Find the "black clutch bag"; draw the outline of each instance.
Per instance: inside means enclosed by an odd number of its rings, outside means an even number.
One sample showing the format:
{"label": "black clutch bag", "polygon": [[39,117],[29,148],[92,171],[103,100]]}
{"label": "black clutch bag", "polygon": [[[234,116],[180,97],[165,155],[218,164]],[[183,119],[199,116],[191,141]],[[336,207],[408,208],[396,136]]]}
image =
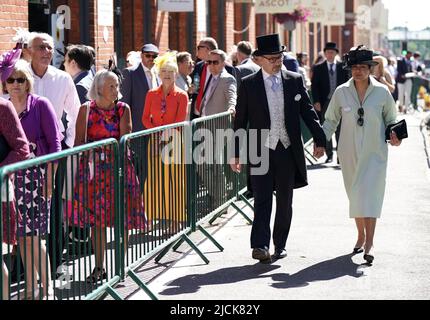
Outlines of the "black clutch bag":
{"label": "black clutch bag", "polygon": [[388,125],[385,132],[385,138],[387,141],[390,140],[390,135],[391,131],[394,131],[396,134],[398,139],[401,140],[408,137],[407,127],[406,122],[405,120],[402,120],[398,122],[393,124]]}

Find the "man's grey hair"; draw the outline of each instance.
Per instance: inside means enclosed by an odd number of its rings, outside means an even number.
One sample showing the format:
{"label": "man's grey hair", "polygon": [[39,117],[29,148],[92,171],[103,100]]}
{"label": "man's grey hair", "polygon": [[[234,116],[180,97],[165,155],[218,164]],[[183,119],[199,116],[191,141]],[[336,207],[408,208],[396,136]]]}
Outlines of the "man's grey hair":
{"label": "man's grey hair", "polygon": [[215,54],[219,56],[220,56],[222,62],[225,62],[227,58],[227,54],[222,50],[218,49],[214,50],[213,50],[208,54]]}
{"label": "man's grey hair", "polygon": [[200,40],[200,42],[202,42],[206,44],[211,51],[214,50],[218,49],[218,45],[216,40],[214,38],[210,37],[206,37]]}
{"label": "man's grey hair", "polygon": [[29,38],[29,47],[31,48],[35,39],[43,39],[48,41],[52,48],[54,48],[54,41],[51,35],[50,35],[46,33],[35,32],[31,32]]}
{"label": "man's grey hair", "polygon": [[101,89],[102,89],[105,82],[106,78],[111,77],[118,78],[116,74],[108,70],[99,70],[94,77],[92,84],[88,92],[87,97],[91,100],[99,100],[102,96],[100,93]]}

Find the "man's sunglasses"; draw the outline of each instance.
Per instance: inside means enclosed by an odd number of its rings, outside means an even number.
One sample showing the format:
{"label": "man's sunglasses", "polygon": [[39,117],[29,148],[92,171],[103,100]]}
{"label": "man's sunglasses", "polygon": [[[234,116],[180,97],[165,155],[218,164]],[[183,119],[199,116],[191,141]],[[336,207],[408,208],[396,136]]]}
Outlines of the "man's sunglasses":
{"label": "man's sunglasses", "polygon": [[13,84],[15,81],[19,83],[19,84],[23,84],[26,80],[26,78],[25,78],[19,77],[21,78],[9,78],[5,81],[9,84]]}
{"label": "man's sunglasses", "polygon": [[151,58],[155,59],[159,56],[156,54],[144,54],[145,57],[149,59]]}
{"label": "man's sunglasses", "polygon": [[364,122],[364,117],[363,119],[364,114],[364,110],[361,106],[358,110],[359,120],[358,118],[357,123],[359,126],[363,126]]}
{"label": "man's sunglasses", "polygon": [[206,63],[207,65],[211,65],[211,64],[215,65],[219,65],[220,63],[220,61],[218,60],[207,60]]}
{"label": "man's sunglasses", "polygon": [[208,50],[208,47],[203,45],[198,45],[197,48],[199,50],[203,48],[207,48]]}

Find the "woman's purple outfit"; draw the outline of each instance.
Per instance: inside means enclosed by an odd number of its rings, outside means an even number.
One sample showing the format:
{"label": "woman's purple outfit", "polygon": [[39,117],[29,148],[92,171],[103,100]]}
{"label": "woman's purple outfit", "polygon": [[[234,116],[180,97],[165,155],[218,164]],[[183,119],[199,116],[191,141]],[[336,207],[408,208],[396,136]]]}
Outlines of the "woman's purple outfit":
{"label": "woman's purple outfit", "polygon": [[[17,116],[12,103],[0,97],[0,133],[5,139],[10,148],[9,152],[5,159],[0,163],[0,167],[27,159],[29,152],[28,142],[22,127]],[[2,199],[2,210],[3,234],[3,243],[16,244],[16,212],[13,199]],[[3,183],[7,183],[5,180]]]}
{"label": "woman's purple outfit", "polygon": [[[31,235],[43,235],[47,233],[49,224],[50,201],[44,194],[47,170],[47,165],[42,165],[17,172],[15,184],[15,193],[18,209],[22,216],[22,218],[18,225],[18,236]],[[61,135],[57,123],[56,115],[53,107],[48,99],[30,93],[27,98],[27,108],[19,116],[21,123],[30,145],[30,158],[41,156],[59,151],[61,151]]]}

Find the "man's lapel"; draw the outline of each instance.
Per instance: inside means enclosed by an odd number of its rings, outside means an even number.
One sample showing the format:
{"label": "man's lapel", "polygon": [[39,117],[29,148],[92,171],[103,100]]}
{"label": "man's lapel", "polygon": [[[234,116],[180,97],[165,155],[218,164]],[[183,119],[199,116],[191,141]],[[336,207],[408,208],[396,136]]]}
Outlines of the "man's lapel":
{"label": "man's lapel", "polygon": [[145,72],[142,65],[141,62],[136,70],[137,75],[135,78],[138,83],[138,85],[137,87],[140,92],[139,88],[142,88],[142,93],[148,92],[149,88]]}
{"label": "man's lapel", "polygon": [[284,99],[284,113],[286,117],[286,119],[289,119],[288,115],[290,114],[292,105],[294,102],[293,98],[294,98],[293,94],[297,94],[296,85],[294,79],[289,76],[284,70],[281,71],[283,87]]}
{"label": "man's lapel", "polygon": [[256,104],[257,108],[260,108],[261,105],[261,110],[268,118],[270,124],[270,115],[267,96],[265,88],[265,86],[263,74],[261,69],[260,69],[257,74],[256,82],[254,88],[257,94],[257,98],[259,99]]}

